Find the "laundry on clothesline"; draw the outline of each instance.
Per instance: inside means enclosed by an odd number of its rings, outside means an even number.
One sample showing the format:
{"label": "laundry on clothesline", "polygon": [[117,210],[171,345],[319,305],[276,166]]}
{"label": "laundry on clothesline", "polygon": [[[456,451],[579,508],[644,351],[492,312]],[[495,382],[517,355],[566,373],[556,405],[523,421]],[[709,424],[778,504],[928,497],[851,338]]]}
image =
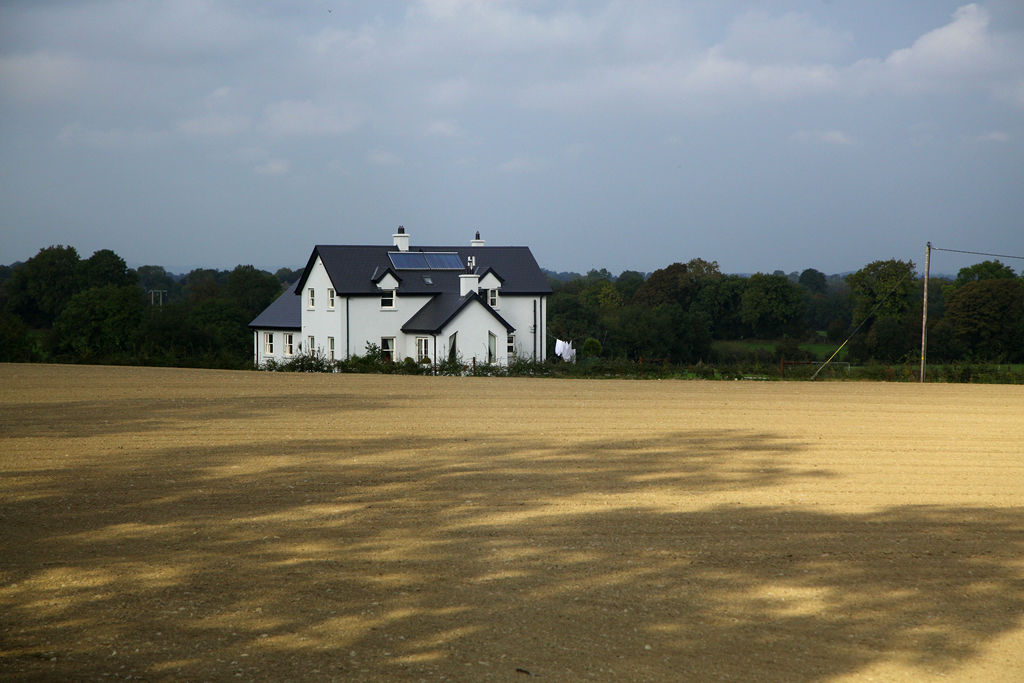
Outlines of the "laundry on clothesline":
{"label": "laundry on clothesline", "polygon": [[576,350],[572,347],[571,342],[564,341],[556,339],[555,348],[555,355],[561,358],[566,362],[575,362],[576,354]]}

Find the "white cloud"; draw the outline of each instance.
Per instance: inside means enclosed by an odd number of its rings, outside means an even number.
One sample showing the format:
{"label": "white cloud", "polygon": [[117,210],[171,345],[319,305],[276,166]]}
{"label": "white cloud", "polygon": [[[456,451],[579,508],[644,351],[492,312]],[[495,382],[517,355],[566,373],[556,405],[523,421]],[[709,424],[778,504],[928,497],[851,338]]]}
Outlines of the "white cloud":
{"label": "white cloud", "polygon": [[894,70],[929,77],[962,75],[986,70],[994,64],[995,56],[988,30],[990,17],[987,11],[975,4],[960,7],[954,14],[951,23],[927,33],[916,40],[911,47],[894,51],[884,62]]}
{"label": "white cloud", "polygon": [[77,122],[63,126],[56,137],[59,143],[69,145],[82,145],[100,148],[145,149],[151,148],[165,143],[168,137],[165,131],[149,129],[140,127],[132,128],[93,128]]}
{"label": "white cloud", "polygon": [[251,127],[249,117],[225,114],[205,114],[180,121],[177,128],[186,135],[191,136],[226,137],[246,132]]}
{"label": "white cloud", "polygon": [[791,137],[792,140],[799,143],[813,143],[840,146],[850,146],[856,144],[856,140],[846,133],[841,130],[801,130],[794,133]]}
{"label": "white cloud", "polygon": [[548,162],[542,159],[529,157],[524,155],[518,155],[498,165],[499,169],[503,172],[514,174],[522,174],[533,173],[542,170],[548,166]]}
{"label": "white cloud", "polygon": [[396,166],[402,164],[402,159],[397,155],[389,151],[377,149],[368,153],[366,159],[372,164],[378,166]]}
{"label": "white cloud", "polygon": [[283,159],[271,159],[263,163],[255,166],[253,170],[258,174],[262,175],[275,176],[285,175],[289,173],[291,168],[290,161]]}
{"label": "white cloud", "polygon": [[461,129],[456,121],[447,119],[440,119],[427,122],[426,133],[431,136],[438,137],[446,137],[450,138],[460,136],[462,133]]}
{"label": "white cloud", "polygon": [[976,141],[982,143],[1005,143],[1011,141],[1011,136],[1004,131],[994,130],[983,134],[976,137]]}
{"label": "white cloud", "polygon": [[956,10],[948,24],[923,34],[908,47],[895,50],[884,59],[864,59],[849,67],[848,83],[858,92],[873,92],[880,89],[911,95],[923,91],[954,92],[983,88],[996,97],[1013,99],[1014,84],[1020,84],[1020,66],[1024,61],[1024,37],[1019,33],[993,33],[990,12],[977,4],[968,4]]}
{"label": "white cloud", "polygon": [[833,61],[843,56],[852,48],[853,38],[847,31],[839,31],[817,24],[807,15],[791,12],[775,16],[762,8],[744,13],[732,23],[724,40],[710,50],[713,55],[731,59],[736,59],[753,64],[764,63],[817,63]]}
{"label": "white cloud", "polygon": [[286,100],[269,105],[265,108],[264,115],[270,130],[276,134],[304,136],[338,135],[350,132],[360,125],[360,118],[351,113],[340,113],[332,108],[319,105],[309,100]]}
{"label": "white cloud", "polygon": [[44,51],[26,55],[15,55],[0,57],[0,90],[7,95],[30,101],[47,100],[54,100],[66,97],[78,92],[85,69],[80,60],[64,55]]}

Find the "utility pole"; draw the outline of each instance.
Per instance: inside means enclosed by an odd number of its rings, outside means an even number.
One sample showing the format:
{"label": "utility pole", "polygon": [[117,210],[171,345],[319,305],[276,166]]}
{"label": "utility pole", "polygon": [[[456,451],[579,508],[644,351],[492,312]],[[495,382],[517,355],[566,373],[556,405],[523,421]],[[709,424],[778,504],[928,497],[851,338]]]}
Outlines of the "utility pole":
{"label": "utility pole", "polygon": [[926,369],[927,328],[928,295],[928,291],[930,268],[930,258],[932,247],[930,241],[926,243],[926,254],[923,293],[922,322],[921,345],[920,378],[921,383],[925,383]]}

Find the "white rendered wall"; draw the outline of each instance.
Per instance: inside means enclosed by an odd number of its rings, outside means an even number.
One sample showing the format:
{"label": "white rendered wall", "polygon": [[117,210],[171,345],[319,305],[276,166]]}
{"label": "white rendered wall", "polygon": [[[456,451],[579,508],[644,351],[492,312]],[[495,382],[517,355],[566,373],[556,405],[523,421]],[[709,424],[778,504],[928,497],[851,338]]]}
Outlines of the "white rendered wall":
{"label": "white rendered wall", "polygon": [[[521,358],[543,360],[545,348],[546,320],[547,297],[538,295],[505,295],[499,294],[499,305],[495,310],[515,328],[517,354]],[[536,328],[534,331],[534,314],[535,306],[537,311]]]}
{"label": "white rendered wall", "polygon": [[[335,359],[344,359],[345,329],[345,298],[335,294],[334,309],[329,308],[328,290],[334,287],[319,257],[317,257],[309,273],[302,291],[296,297],[296,305],[300,306],[302,323],[300,343],[303,352],[317,352],[330,360],[330,353],[328,342],[328,337],[335,337]],[[313,307],[309,307],[309,291],[312,287],[315,294]],[[307,341],[310,336],[314,337],[316,349],[309,349]]]}
{"label": "white rendered wall", "polygon": [[379,296],[369,296],[351,297],[349,302],[350,318],[351,355],[365,355],[367,342],[380,346],[382,337],[395,337],[394,360],[399,361],[407,357],[415,358],[416,354],[415,338],[427,335],[405,334],[400,329],[412,316],[431,299],[427,296],[403,296],[400,291],[395,294],[395,309],[381,309]]}
{"label": "white rendered wall", "polygon": [[479,364],[486,363],[488,356],[488,333],[492,333],[496,336],[495,363],[504,365],[508,363],[507,350],[507,329],[482,306],[477,304],[470,304],[457,314],[436,338],[439,347],[438,360],[444,360],[446,356],[442,357],[442,353],[447,354],[448,337],[457,330],[457,351],[463,363],[470,364],[475,360]]}
{"label": "white rendered wall", "polygon": [[[284,362],[294,357],[285,355],[285,334],[292,334],[296,354],[298,350],[298,344],[300,340],[300,330],[287,331],[267,329],[254,329],[255,361],[257,366],[262,367],[269,361]],[[274,348],[273,354],[266,354],[266,334],[273,334]]]}

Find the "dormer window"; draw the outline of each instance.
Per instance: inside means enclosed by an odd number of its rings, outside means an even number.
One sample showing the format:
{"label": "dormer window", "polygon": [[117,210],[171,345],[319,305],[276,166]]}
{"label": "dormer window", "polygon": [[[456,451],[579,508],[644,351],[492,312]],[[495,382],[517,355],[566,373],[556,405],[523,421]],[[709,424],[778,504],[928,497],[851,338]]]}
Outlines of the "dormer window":
{"label": "dormer window", "polygon": [[381,295],[381,301],[380,305],[382,309],[395,309],[395,290],[384,290]]}
{"label": "dormer window", "polygon": [[498,290],[493,288],[486,290],[487,300],[488,305],[497,310],[499,303]]}

